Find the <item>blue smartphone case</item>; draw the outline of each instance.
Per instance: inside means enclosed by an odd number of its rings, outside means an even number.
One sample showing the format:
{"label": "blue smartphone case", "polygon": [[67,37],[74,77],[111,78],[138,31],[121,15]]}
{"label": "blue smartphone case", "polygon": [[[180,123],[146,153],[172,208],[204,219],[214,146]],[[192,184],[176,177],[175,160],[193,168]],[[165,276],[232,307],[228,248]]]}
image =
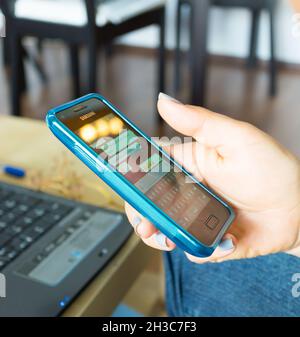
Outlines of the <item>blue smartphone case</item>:
{"label": "blue smartphone case", "polygon": [[[81,160],[98,176],[106,183],[117,193],[140,213],[150,221],[163,233],[168,237],[179,247],[188,253],[198,257],[207,257],[212,254],[235,217],[234,213],[231,207],[196,179],[154,142],[129,120],[115,107],[112,104],[99,94],[89,94],[85,96],[50,110],[47,114],[46,119],[47,125],[57,138],[72,152]],[[212,246],[207,246],[202,243],[174,221],[141,192],[120,173],[113,170],[107,162],[106,162],[74,133],[67,128],[56,116],[57,113],[82,103],[93,98],[98,99],[109,107],[112,111],[129,125],[139,134],[145,138],[171,161],[200,186],[221,203],[228,211],[229,217]]]}

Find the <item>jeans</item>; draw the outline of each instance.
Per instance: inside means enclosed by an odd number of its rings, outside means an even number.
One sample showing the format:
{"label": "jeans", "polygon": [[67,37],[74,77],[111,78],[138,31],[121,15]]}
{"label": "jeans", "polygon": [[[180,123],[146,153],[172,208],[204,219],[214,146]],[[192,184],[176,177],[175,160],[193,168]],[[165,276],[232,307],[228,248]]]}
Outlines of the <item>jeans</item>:
{"label": "jeans", "polygon": [[195,264],[189,261],[181,250],[176,249],[172,252],[164,253],[164,257],[166,277],[166,293],[167,309],[169,316],[203,316],[207,317],[228,316],[300,316],[300,299],[292,290],[297,284],[292,281],[292,275],[300,272],[300,258],[283,253],[243,260],[231,261],[220,263]]}

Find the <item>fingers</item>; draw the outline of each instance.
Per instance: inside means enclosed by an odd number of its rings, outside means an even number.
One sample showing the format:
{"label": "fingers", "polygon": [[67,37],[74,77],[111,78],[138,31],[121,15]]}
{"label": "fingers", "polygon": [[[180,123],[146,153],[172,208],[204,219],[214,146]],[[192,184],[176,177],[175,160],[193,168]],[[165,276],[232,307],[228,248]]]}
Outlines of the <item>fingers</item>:
{"label": "fingers", "polygon": [[[137,235],[142,239],[144,243],[153,248],[166,251],[172,251],[176,246],[172,241],[154,227],[154,225],[141,215],[132,207],[127,203],[125,203],[125,210],[127,215],[130,222],[134,228]],[[234,254],[238,243],[237,239],[234,235],[227,233],[223,238],[221,243],[210,257],[206,258],[202,258],[196,257],[186,253],[187,258],[191,261],[199,264],[211,262],[222,262],[231,258]],[[238,256],[233,257],[238,259]]]}
{"label": "fingers", "polygon": [[144,242],[144,243],[153,248],[162,250],[169,251],[175,248],[175,244],[162,233],[157,230],[154,225],[141,215],[132,207],[127,203],[125,203],[125,210],[127,215],[130,222],[134,228],[136,233]]}
{"label": "fingers", "polygon": [[237,142],[233,142],[232,132],[236,132],[241,123],[226,116],[215,113],[203,108],[184,105],[164,94],[160,94],[158,102],[158,110],[163,119],[173,128],[177,131],[185,135],[193,137],[199,142],[211,147],[220,147],[220,151],[224,148],[224,144],[233,145]]}
{"label": "fingers", "polygon": [[144,243],[153,248],[160,250],[166,251],[170,251],[174,249],[176,247],[174,243],[162,233],[158,231],[151,236],[151,237],[146,239],[142,238],[142,239],[144,242]]}
{"label": "fingers", "polygon": [[235,236],[231,234],[227,233],[223,238],[221,242],[214,252],[210,257],[206,258],[201,258],[193,256],[187,253],[186,254],[187,258],[191,261],[195,263],[200,264],[211,262],[222,262],[228,260],[233,256],[238,244],[238,242]]}
{"label": "fingers", "polygon": [[143,238],[148,238],[154,234],[157,230],[147,219],[142,216],[132,207],[127,203],[125,203],[125,209],[127,216],[135,231],[137,235]]}
{"label": "fingers", "polygon": [[164,147],[164,150],[181,165],[187,170],[195,177],[201,182],[205,183],[205,180],[199,169],[201,166],[198,165],[199,158],[200,152],[199,146],[200,147],[197,143],[193,142],[188,142],[188,143],[169,145],[168,147]]}

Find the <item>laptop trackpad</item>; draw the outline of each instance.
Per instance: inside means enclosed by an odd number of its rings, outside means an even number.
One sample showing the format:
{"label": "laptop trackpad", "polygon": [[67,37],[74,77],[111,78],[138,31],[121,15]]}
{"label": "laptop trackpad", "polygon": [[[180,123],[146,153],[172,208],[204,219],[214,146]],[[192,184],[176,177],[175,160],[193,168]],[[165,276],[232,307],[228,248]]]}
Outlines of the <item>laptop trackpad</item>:
{"label": "laptop trackpad", "polygon": [[17,273],[50,286],[55,286],[63,280],[101,241],[122,222],[122,216],[103,212],[96,212],[89,220],[81,223],[70,224],[61,234],[49,243],[35,256],[28,261],[24,263],[22,267]]}

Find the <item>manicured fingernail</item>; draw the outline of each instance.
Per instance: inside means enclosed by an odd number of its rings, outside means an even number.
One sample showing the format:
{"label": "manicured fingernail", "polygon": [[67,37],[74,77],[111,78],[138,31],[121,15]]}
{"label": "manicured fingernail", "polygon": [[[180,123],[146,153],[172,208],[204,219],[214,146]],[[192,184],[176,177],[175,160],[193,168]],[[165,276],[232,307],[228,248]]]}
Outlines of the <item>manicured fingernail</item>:
{"label": "manicured fingernail", "polygon": [[139,227],[142,221],[142,220],[140,217],[136,216],[135,216],[132,221],[132,224],[137,235],[141,235],[140,234],[138,230]]}
{"label": "manicured fingernail", "polygon": [[161,92],[160,91],[158,98],[160,100],[166,100],[171,101],[178,104],[182,104],[181,102],[174,98],[168,95]]}
{"label": "manicured fingernail", "polygon": [[219,248],[223,251],[228,251],[233,249],[234,248],[234,244],[232,239],[230,238],[224,240],[219,244]]}
{"label": "manicured fingernail", "polygon": [[167,238],[163,233],[159,232],[154,234],[154,238],[158,245],[163,249],[168,249],[167,240]]}

